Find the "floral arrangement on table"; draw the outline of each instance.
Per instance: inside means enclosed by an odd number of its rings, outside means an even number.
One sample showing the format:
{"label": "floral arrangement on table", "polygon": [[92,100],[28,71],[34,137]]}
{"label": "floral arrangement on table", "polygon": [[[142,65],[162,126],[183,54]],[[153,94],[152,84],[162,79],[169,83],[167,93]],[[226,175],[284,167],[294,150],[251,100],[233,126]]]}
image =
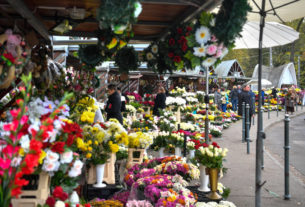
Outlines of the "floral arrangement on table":
{"label": "floral arrangement on table", "polygon": [[191,35],[192,29],[192,27],[184,25],[178,25],[180,26],[174,28],[170,31],[169,35],[167,35],[164,41],[164,45],[165,45],[164,49],[165,57],[165,62],[168,66],[170,68],[173,70],[181,70],[184,68],[192,68],[191,65],[190,61],[186,58],[184,57],[187,52],[189,49],[187,42],[187,37]]}
{"label": "floral arrangement on table", "polygon": [[171,145],[175,147],[180,147],[181,149],[184,145],[183,146],[184,142],[184,138],[183,134],[177,133],[172,133],[168,138],[168,143]]}
{"label": "floral arrangement on table", "polygon": [[157,151],[161,148],[163,147],[167,147],[168,145],[167,141],[170,137],[171,136],[170,132],[160,131],[162,132],[158,132],[152,135],[154,136],[153,143],[153,144],[149,147],[155,151]]}
{"label": "floral arrangement on table", "polygon": [[206,147],[203,146],[199,147],[195,154],[195,159],[196,157],[197,162],[207,167],[208,168],[215,168],[219,169],[223,168],[223,161],[227,154],[228,150],[227,148],[220,148],[218,144],[215,142],[214,142]]}
{"label": "floral arrangement on table", "polygon": [[205,92],[201,91],[197,91],[196,94],[196,98],[197,98],[199,103],[203,103],[204,101]]}
{"label": "floral arrangement on table", "polygon": [[181,122],[180,125],[180,129],[187,131],[191,131],[192,132],[197,131],[198,127],[199,126],[195,125],[189,123]]}
{"label": "floral arrangement on table", "polygon": [[145,200],[129,200],[126,205],[126,207],[153,207],[153,206],[149,201]]}
{"label": "floral arrangement on table", "polygon": [[132,96],[134,96],[134,99],[136,101],[141,101],[142,99],[142,97],[136,92],[126,92],[126,94],[131,101],[133,98],[129,97]]}
{"label": "floral arrangement on table", "polygon": [[77,145],[78,149],[84,153],[88,163],[92,163],[93,165],[102,164],[106,163],[109,158],[111,153],[117,153],[119,149],[119,144],[123,145],[128,146],[128,137],[127,133],[123,127],[118,121],[114,119],[110,119],[107,123],[99,123],[92,126],[86,124],[83,128],[84,132],[84,139],[77,139]]}
{"label": "floral arrangement on table", "polygon": [[129,104],[127,104],[126,107],[126,111],[133,114],[134,113],[136,113],[136,108],[133,106]]}
{"label": "floral arrangement on table", "polygon": [[222,129],[216,126],[211,125],[210,130],[210,134],[215,137],[221,137],[222,133],[221,130]]}
{"label": "floral arrangement on table", "polygon": [[[40,122],[40,127],[36,128],[33,124],[29,122],[29,118],[26,112],[28,109],[27,105],[30,99],[29,95],[32,89],[30,84],[31,82],[31,75],[27,76],[22,76],[21,78],[25,86],[26,87],[19,87],[19,90],[23,98],[16,101],[17,107],[11,110],[10,113],[12,117],[12,121],[7,123],[1,123],[1,138],[2,136],[0,155],[1,155],[0,162],[1,168],[0,173],[0,177],[3,182],[0,188],[1,192],[0,199],[0,205],[4,207],[10,207],[11,197],[18,197],[21,193],[22,187],[28,184],[28,181],[23,178],[24,175],[29,175],[34,173],[36,167],[38,167],[39,163],[43,156],[42,149],[44,140],[50,138],[50,133],[54,127],[54,118],[60,111],[60,109],[56,110],[51,114],[45,116],[40,120],[36,120]],[[29,151],[24,151],[21,146],[20,139],[23,137],[29,137]],[[71,98],[71,95],[66,95],[58,105],[59,108],[66,103],[67,99]]]}
{"label": "floral arrangement on table", "polygon": [[186,97],[186,99],[187,103],[192,104],[197,104],[198,103],[198,99],[190,96]]}
{"label": "floral arrangement on table", "polygon": [[197,202],[195,206],[198,207],[235,207],[237,206],[233,203],[228,201],[220,201],[219,203],[215,202],[207,202],[209,203],[201,202]]}
{"label": "floral arrangement on table", "polygon": [[156,128],[154,124],[154,120],[152,116],[147,114],[145,114],[143,118],[144,119],[133,121],[131,125],[131,129],[135,130],[133,131],[138,131],[143,130],[141,131],[146,131],[146,132],[152,129],[155,129]]}
{"label": "floral arrangement on table", "polygon": [[94,99],[89,97],[85,97],[81,99],[80,99],[75,106],[71,111],[72,111],[70,118],[77,123],[81,124],[82,125],[89,124],[93,124],[94,123],[95,113],[98,108],[98,107],[96,104]]}
{"label": "floral arrangement on table", "polygon": [[191,113],[187,113],[184,117],[184,120],[188,122],[194,123],[196,120],[195,116],[193,116],[195,115]]}
{"label": "floral arrangement on table", "polygon": [[166,98],[166,105],[169,106],[182,106],[186,105],[186,100],[184,98],[178,97],[172,97],[170,96]]}
{"label": "floral arrangement on table", "polygon": [[153,142],[153,137],[152,135],[148,133],[144,133],[139,131],[140,132],[130,133],[128,136],[129,142],[128,147],[130,148],[134,148],[147,149]]}
{"label": "floral arrangement on table", "polygon": [[[43,206],[44,207],[51,207],[66,206],[66,204],[69,205],[68,199],[68,195],[60,186],[56,186],[53,191],[51,196],[48,197]],[[41,205],[38,205],[38,207],[41,207]]]}
{"label": "floral arrangement on table", "polygon": [[186,89],[184,87],[182,88],[176,87],[176,88],[171,90],[169,94],[171,94],[169,95],[175,97],[182,96],[186,93]]}

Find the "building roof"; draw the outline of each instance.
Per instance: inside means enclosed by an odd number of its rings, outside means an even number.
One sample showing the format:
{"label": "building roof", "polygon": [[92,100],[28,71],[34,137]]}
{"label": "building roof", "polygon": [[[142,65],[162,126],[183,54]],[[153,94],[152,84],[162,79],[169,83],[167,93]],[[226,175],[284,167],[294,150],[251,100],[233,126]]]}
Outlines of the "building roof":
{"label": "building roof", "polygon": [[[279,88],[284,84],[288,84],[297,85],[297,82],[295,68],[293,63],[287,63],[289,64],[282,65],[278,67],[274,67],[262,66],[262,78],[270,81],[274,87],[279,87]],[[253,79],[257,79],[258,77],[258,65],[256,65],[252,76]]]}
{"label": "building roof", "polygon": [[[244,73],[240,65],[236,59],[231,60],[223,61],[216,67],[215,71],[215,75],[216,73],[218,77],[226,77],[231,76],[240,77],[244,77]],[[232,74],[228,74],[230,73],[230,70]],[[238,72],[239,70],[239,73],[236,72]],[[234,74],[235,71],[236,73]]]}

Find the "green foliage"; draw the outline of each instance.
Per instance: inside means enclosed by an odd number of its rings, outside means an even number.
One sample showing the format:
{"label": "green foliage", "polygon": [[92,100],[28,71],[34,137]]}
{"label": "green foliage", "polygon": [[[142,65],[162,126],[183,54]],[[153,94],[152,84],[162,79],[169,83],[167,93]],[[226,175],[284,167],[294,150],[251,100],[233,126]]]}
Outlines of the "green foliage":
{"label": "green foliage", "polygon": [[138,54],[135,50],[134,47],[124,47],[118,51],[115,57],[115,64],[119,67],[119,71],[122,73],[129,73],[129,71],[136,70],[138,69],[139,65],[138,58]]}
{"label": "green foliage", "polygon": [[101,63],[101,62],[105,60],[103,56],[101,54],[101,48],[97,45],[89,45],[83,46],[85,45],[80,45],[78,53],[79,58],[81,61],[82,62],[89,66],[94,68],[96,66]]}
{"label": "green foliage", "polygon": [[99,23],[100,28],[110,28],[116,26],[125,26],[129,24],[132,24],[136,22],[136,18],[134,14],[136,7],[135,8],[135,3],[139,1],[136,0],[102,0],[100,6],[97,10],[97,19]]}
{"label": "green foliage", "polygon": [[249,5],[247,0],[224,0],[220,9],[216,17],[216,21],[215,26],[211,29],[213,34],[215,34],[215,35],[219,41],[219,42],[223,42],[225,46],[229,46],[233,44],[236,37],[240,36],[240,32],[242,31],[242,28],[247,19],[247,13],[252,9]]}

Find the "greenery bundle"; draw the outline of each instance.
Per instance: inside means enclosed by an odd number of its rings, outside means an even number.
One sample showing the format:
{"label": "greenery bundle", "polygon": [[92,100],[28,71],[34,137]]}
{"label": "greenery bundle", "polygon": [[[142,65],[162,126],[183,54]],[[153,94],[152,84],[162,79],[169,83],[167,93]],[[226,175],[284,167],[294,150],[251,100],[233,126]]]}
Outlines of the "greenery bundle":
{"label": "greenery bundle", "polygon": [[128,74],[130,70],[137,70],[138,66],[139,68],[138,53],[135,51],[134,47],[124,47],[117,52],[115,58],[115,64],[119,67],[119,71],[122,73],[124,73]]}
{"label": "greenery bundle", "polygon": [[81,62],[85,64],[91,68],[93,68],[99,64],[107,58],[101,54],[101,47],[98,45],[85,45],[87,46],[80,45],[78,53],[78,56],[81,61]]}

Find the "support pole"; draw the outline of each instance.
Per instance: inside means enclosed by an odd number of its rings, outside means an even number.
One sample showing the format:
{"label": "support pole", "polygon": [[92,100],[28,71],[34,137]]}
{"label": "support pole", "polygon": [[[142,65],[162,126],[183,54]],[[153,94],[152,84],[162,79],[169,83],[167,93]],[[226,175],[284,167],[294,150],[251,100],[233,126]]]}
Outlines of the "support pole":
{"label": "support pole", "polygon": [[268,105],[267,103],[268,111],[268,119],[270,119],[270,98],[268,94]]}
{"label": "support pole", "polygon": [[298,111],[298,102],[296,102],[296,111]]}
{"label": "support pole", "polygon": [[[263,153],[262,155],[262,138],[264,135],[262,121],[262,115],[261,111],[259,111],[258,116],[257,132],[256,147],[256,160],[255,181],[255,207],[261,207],[261,189],[263,185],[261,180],[262,178],[261,166]],[[258,109],[260,109],[262,105],[262,81],[261,83],[262,77],[262,69],[263,59],[262,52],[263,32],[265,24],[265,18],[266,14],[265,7],[266,0],[262,0],[262,5],[260,11],[261,16],[260,19],[260,23],[259,44],[259,57],[258,78],[258,92],[259,90],[258,98],[259,96],[258,103]]]}
{"label": "support pole", "polygon": [[300,64],[300,56],[298,56],[298,85],[300,88],[300,73],[301,69]]}
{"label": "support pole", "polygon": [[243,102],[242,105],[242,142],[245,142],[246,137],[245,133],[246,135],[246,123],[245,125],[246,121],[245,114],[246,116],[245,111],[245,102]]}
{"label": "support pole", "polygon": [[250,111],[250,107],[249,104],[246,104],[246,133],[247,149],[247,154],[250,154],[250,140],[249,136],[250,124],[250,119],[251,119],[249,111]]}
{"label": "support pole", "polygon": [[[255,111],[256,108],[255,103],[255,97],[252,97],[253,104],[254,110],[253,108],[255,114],[256,109]],[[252,123],[254,127],[255,124],[255,116],[253,116],[252,120],[253,118]]]}
{"label": "support pole", "polygon": [[[263,171],[264,167],[264,142],[263,137],[261,141],[262,143],[262,147],[261,152],[262,150],[261,154],[262,152],[261,163],[261,168]],[[262,106],[261,111],[262,116],[262,120],[261,124],[263,125],[263,117],[264,109]],[[262,130],[263,132],[263,129]]]}
{"label": "support pole", "polygon": [[285,144],[284,148],[285,152],[285,171],[284,175],[285,183],[285,192],[284,199],[286,200],[290,200],[291,196],[289,192],[289,152],[290,148],[289,143],[289,125],[290,119],[288,114],[285,114],[285,121],[284,119],[285,125]]}
{"label": "support pole", "polygon": [[278,96],[276,97],[277,101],[277,118],[279,115],[279,100]]}
{"label": "support pole", "polygon": [[206,78],[206,93],[205,97],[206,111],[205,128],[205,141],[208,145],[209,143],[209,121],[208,117],[209,101],[209,76],[208,78],[209,73],[209,69],[207,68],[205,68]]}
{"label": "support pole", "polygon": [[184,133],[184,143],[183,156],[186,157],[186,152],[187,152],[186,148],[187,142],[187,137]]}

